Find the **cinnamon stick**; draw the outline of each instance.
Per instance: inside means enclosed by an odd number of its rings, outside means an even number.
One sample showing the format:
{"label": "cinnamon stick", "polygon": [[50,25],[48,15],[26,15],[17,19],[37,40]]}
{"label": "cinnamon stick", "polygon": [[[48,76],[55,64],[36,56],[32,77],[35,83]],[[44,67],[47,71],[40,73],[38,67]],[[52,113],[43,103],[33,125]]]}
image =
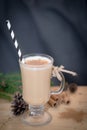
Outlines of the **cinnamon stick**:
{"label": "cinnamon stick", "polygon": [[61,103],[69,104],[70,102],[70,98],[69,93],[65,91],[66,92],[62,92],[60,95],[61,97],[60,100],[61,98]]}
{"label": "cinnamon stick", "polygon": [[57,95],[51,95],[51,98],[56,101],[58,101],[60,97]]}
{"label": "cinnamon stick", "polygon": [[63,104],[61,103],[69,104],[70,102],[70,96],[68,91],[63,91],[61,94],[57,95],[52,95],[51,98],[55,100],[56,102],[57,100],[57,104]]}
{"label": "cinnamon stick", "polygon": [[48,100],[48,104],[52,107],[56,107],[57,103],[57,102],[50,97],[49,102]]}
{"label": "cinnamon stick", "polygon": [[69,91],[64,91],[60,94],[56,95],[51,95],[50,100],[49,98],[48,104],[52,107],[54,107],[58,105],[59,104],[63,104],[61,103],[68,104],[70,103],[70,95]]}
{"label": "cinnamon stick", "polygon": [[64,100],[65,105],[66,104],[69,104],[70,102],[69,96],[68,98],[67,96]]}
{"label": "cinnamon stick", "polygon": [[58,105],[62,105],[60,104],[64,103],[63,98],[62,100],[61,95],[58,96],[60,97],[57,103]]}

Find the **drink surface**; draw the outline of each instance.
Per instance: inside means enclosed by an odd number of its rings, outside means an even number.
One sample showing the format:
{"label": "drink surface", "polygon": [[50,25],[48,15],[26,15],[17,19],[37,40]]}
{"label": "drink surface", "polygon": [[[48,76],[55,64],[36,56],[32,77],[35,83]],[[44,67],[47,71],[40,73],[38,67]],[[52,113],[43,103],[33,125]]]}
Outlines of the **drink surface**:
{"label": "drink surface", "polygon": [[52,62],[51,61],[51,60],[45,57],[37,56],[31,57],[33,56],[26,58],[24,61],[25,64],[30,65],[45,65]]}
{"label": "drink surface", "polygon": [[[23,89],[23,97],[25,101],[29,104],[34,105],[40,105],[44,104],[49,100],[50,94],[50,80],[51,76],[52,66],[51,60],[45,57],[40,57],[34,56],[36,57],[28,57],[24,59],[24,63],[22,64],[20,64],[22,77]],[[31,70],[31,66],[33,65],[33,67]],[[39,67],[40,65],[40,69]]]}
{"label": "drink surface", "polygon": [[39,59],[37,60],[29,60],[25,61],[25,64],[32,65],[41,65],[48,64],[48,61]]}

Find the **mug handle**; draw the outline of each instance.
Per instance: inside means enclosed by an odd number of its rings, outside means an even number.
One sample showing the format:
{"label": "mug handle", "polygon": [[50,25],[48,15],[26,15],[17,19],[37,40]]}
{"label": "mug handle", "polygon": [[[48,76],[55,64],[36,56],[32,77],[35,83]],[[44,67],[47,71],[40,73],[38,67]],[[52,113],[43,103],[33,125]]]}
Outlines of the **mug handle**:
{"label": "mug handle", "polygon": [[51,95],[55,94],[54,95],[60,94],[64,89],[65,85],[65,80],[64,76],[62,72],[59,72],[60,75],[62,79],[60,82],[62,82],[60,84],[60,88],[57,90],[49,92],[51,93]]}

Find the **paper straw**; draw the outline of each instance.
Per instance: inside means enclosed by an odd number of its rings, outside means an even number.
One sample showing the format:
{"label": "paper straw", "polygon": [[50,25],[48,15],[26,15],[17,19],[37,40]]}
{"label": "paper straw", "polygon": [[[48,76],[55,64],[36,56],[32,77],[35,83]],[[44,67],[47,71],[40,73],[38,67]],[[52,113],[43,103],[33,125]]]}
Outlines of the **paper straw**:
{"label": "paper straw", "polygon": [[20,61],[21,60],[22,62],[22,53],[17,40],[15,36],[15,34],[13,30],[12,29],[11,24],[9,20],[6,20],[8,30],[9,30],[12,40],[17,51],[17,53]]}

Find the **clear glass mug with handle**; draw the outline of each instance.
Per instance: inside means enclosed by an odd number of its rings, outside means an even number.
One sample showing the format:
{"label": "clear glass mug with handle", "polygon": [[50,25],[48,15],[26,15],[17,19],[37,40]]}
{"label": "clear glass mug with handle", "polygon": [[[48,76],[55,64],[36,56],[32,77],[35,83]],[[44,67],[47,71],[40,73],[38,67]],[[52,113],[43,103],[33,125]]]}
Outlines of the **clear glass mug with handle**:
{"label": "clear glass mug with handle", "polygon": [[21,72],[23,88],[23,97],[25,101],[29,104],[29,115],[24,117],[23,121],[27,123],[27,124],[35,126],[36,125],[42,125],[47,123],[51,121],[51,115],[46,111],[44,109],[45,104],[49,101],[50,96],[53,94],[59,94],[63,91],[64,87],[65,81],[64,77],[62,73],[60,73],[62,79],[60,83],[60,87],[58,87],[58,90],[52,91],[51,90],[50,84],[52,76],[52,71],[54,59],[50,56],[45,54],[27,54],[29,55],[24,55],[22,61],[19,61]]}

